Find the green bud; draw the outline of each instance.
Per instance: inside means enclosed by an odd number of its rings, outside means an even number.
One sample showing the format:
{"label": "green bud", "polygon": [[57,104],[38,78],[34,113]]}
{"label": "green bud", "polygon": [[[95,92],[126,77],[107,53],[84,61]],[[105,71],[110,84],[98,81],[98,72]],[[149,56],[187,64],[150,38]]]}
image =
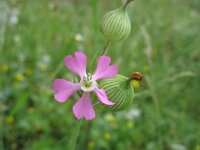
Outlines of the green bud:
{"label": "green bud", "polygon": [[126,7],[122,7],[115,10],[111,11],[106,14],[105,15],[101,21],[100,26],[101,31],[106,38],[110,41],[120,41],[126,39],[129,35],[131,31],[131,23],[129,17],[127,13],[127,11]]}
{"label": "green bud", "polygon": [[132,85],[129,79],[130,78],[125,77],[121,75],[118,75],[114,78],[113,78],[102,80],[100,84],[99,83],[100,88],[101,88],[105,90],[110,101],[114,102],[115,104],[112,106],[104,106],[108,109],[116,111],[122,110],[128,106],[133,102],[134,92]]}

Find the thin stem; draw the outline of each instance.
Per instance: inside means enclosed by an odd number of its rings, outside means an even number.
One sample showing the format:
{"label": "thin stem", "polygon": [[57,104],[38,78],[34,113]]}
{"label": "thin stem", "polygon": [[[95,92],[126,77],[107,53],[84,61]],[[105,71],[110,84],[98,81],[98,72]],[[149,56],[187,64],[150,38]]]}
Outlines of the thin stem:
{"label": "thin stem", "polygon": [[125,9],[128,5],[130,2],[135,1],[133,0],[127,0],[123,7]]}
{"label": "thin stem", "polygon": [[107,41],[106,45],[103,50],[102,50],[100,55],[103,56],[101,55],[106,55],[109,47],[111,43],[109,42],[111,41]]}
{"label": "thin stem", "polygon": [[83,119],[84,118],[80,119],[81,120],[77,121],[75,126],[74,129],[73,133],[70,139],[69,146],[69,150],[75,150],[76,145],[79,133],[81,125],[82,125]]}
{"label": "thin stem", "polygon": [[95,56],[93,58],[91,62],[91,66],[92,70],[90,71],[94,71],[95,67],[96,64],[98,59],[97,59],[99,56],[106,55],[109,47],[111,43],[109,42],[111,41],[107,41],[107,42],[103,50],[99,52],[97,52]]}
{"label": "thin stem", "polygon": [[95,107],[101,104],[100,102],[96,102],[93,106]]}

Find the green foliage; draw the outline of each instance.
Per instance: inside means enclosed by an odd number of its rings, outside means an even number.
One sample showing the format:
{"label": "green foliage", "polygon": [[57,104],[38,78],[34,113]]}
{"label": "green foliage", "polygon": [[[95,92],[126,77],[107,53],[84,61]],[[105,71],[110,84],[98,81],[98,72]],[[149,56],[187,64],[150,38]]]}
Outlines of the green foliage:
{"label": "green foliage", "polygon": [[[200,108],[200,84],[200,41],[199,2],[195,0],[139,0],[133,2],[128,8],[128,12],[132,25],[132,30],[130,36],[122,42],[114,44],[109,48],[108,53],[112,58],[112,62],[118,64],[119,73],[128,76],[134,71],[140,71],[144,76],[144,87],[135,89],[135,96],[133,104],[123,111],[114,113],[98,111],[95,119],[84,123],[81,129],[76,149],[84,149],[107,150],[111,149],[120,150],[168,150],[199,150],[200,144]],[[59,104],[54,100],[51,88],[53,81],[57,78],[64,78],[70,80],[72,74],[64,67],[63,62],[66,55],[71,54],[75,51],[84,51],[91,61],[94,55],[101,50],[106,42],[99,29],[99,24],[102,16],[107,12],[120,6],[122,1],[72,0],[10,0],[0,2],[0,109],[1,113],[0,120],[1,125],[0,132],[1,138],[0,149],[11,150],[27,149],[32,150],[66,150],[75,121],[71,111],[74,102],[78,99],[77,95],[65,103]],[[139,109],[140,113],[134,111]]]}

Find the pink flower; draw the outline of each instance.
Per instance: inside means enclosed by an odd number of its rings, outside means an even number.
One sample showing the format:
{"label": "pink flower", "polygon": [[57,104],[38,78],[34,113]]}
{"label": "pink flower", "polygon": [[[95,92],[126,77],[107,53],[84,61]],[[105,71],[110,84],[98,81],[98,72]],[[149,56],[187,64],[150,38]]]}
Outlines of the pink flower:
{"label": "pink flower", "polygon": [[100,56],[98,62],[96,70],[94,74],[86,73],[87,58],[84,53],[80,52],[75,52],[75,57],[70,56],[70,55],[66,56],[65,61],[64,59],[64,64],[66,67],[80,76],[80,82],[78,83],[73,83],[69,81],[63,79],[59,79],[55,80],[52,89],[57,91],[57,92],[54,96],[55,99],[59,102],[64,102],[72,95],[76,92],[81,89],[83,93],[80,99],[75,104],[73,107],[73,112],[76,118],[79,119],[83,117],[87,120],[91,120],[95,117],[95,113],[90,97],[90,93],[93,91],[101,102],[106,105],[113,105],[114,103],[108,100],[108,98],[104,89],[99,89],[98,86],[97,80],[102,79],[114,77],[117,73],[117,66],[116,64],[112,65],[110,65],[111,60],[110,57],[106,56]]}

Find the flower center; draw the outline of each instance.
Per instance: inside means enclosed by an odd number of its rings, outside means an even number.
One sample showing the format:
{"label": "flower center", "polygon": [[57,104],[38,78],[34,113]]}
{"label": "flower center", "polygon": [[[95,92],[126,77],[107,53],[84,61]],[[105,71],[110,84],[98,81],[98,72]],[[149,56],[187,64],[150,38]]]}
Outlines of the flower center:
{"label": "flower center", "polygon": [[96,88],[97,84],[97,82],[92,79],[92,75],[90,73],[86,73],[88,74],[84,76],[83,77],[80,82],[81,88],[83,91],[88,92],[92,91]]}

